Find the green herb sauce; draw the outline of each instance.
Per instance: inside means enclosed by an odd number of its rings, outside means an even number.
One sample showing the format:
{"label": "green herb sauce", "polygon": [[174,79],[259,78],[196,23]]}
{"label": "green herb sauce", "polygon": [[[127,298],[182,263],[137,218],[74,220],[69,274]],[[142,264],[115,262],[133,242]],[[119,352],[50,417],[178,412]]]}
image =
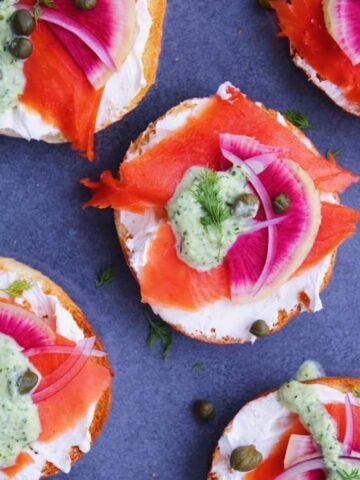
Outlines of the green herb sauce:
{"label": "green herb sauce", "polygon": [[306,360],[301,366],[295,376],[295,380],[299,382],[303,382],[303,381],[316,379],[321,377],[324,376],[324,372],[322,366],[318,363],[314,361],[310,360]]}
{"label": "green herb sauce", "polygon": [[41,430],[38,410],[31,398],[31,393],[20,395],[18,391],[18,387],[17,383],[19,379],[28,369],[35,370],[24,356],[20,347],[14,340],[7,336],[0,334],[0,468],[4,468],[15,464],[18,454],[38,438]]}
{"label": "green herb sauce", "polygon": [[[236,166],[226,172],[215,172],[203,167],[193,167],[188,170],[168,205],[168,210],[170,221],[178,239],[178,251],[181,258],[192,267],[200,271],[206,271],[219,265],[222,261],[240,233],[245,232],[251,220],[257,214],[258,206],[253,206],[242,209],[241,205],[234,209],[234,203],[239,196],[244,193],[253,193],[247,184],[247,177],[241,166]],[[197,193],[203,187],[211,208],[210,213],[205,211]],[[214,180],[211,188],[201,184],[210,179]]]}
{"label": "green herb sauce", "polygon": [[11,28],[10,19],[15,10],[15,0],[1,0],[0,3],[0,113],[5,112],[5,111],[18,105],[18,100],[24,90],[25,82],[25,77],[23,71],[23,61],[15,58],[8,50],[8,46],[13,38],[13,33]]}
{"label": "green herb sauce", "polygon": [[325,465],[328,470],[328,474],[327,478],[330,480],[341,480],[342,477],[337,473],[339,470],[350,473],[353,468],[351,464],[343,460],[339,459],[343,451],[343,447],[342,443],[338,441],[338,433],[336,424],[328,413],[325,407],[319,401],[316,390],[311,384],[304,384],[300,381],[315,379],[323,376],[323,372],[320,366],[316,362],[306,361],[299,370],[294,380],[285,383],[280,389],[278,394],[281,404],[291,412],[296,413],[300,418],[302,423],[307,427],[315,442],[320,446],[322,453]]}

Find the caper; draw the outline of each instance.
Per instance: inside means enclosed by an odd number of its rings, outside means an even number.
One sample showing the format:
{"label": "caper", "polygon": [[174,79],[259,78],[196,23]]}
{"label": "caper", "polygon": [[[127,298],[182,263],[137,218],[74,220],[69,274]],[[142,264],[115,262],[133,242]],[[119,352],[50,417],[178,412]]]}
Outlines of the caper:
{"label": "caper", "polygon": [[10,53],[15,57],[23,60],[29,58],[32,53],[33,49],[32,42],[28,39],[24,37],[19,37],[17,38],[16,38],[10,43],[9,48]]}
{"label": "caper", "polygon": [[237,216],[246,217],[255,217],[258,211],[260,203],[258,198],[254,194],[248,193],[241,193],[235,200],[232,207],[232,214]]}
{"label": "caper", "polygon": [[82,10],[90,10],[96,7],[97,1],[98,0],[75,0],[75,3],[76,7]]}
{"label": "caper", "polygon": [[37,384],[38,382],[38,375],[34,372],[29,369],[17,379],[17,385],[19,394],[23,395],[28,393],[32,391]]}
{"label": "caper", "polygon": [[216,411],[214,406],[211,401],[203,400],[197,400],[194,404],[194,411],[196,415],[200,418],[204,420],[211,420],[215,417],[216,413]]}
{"label": "caper", "polygon": [[290,196],[286,193],[280,193],[273,199],[272,203],[273,209],[277,214],[281,214],[285,212],[289,209],[291,202]]}
{"label": "caper", "polygon": [[236,448],[232,453],[230,459],[230,464],[233,469],[237,471],[243,472],[247,472],[253,470],[261,463],[262,459],[262,454],[258,451],[254,445],[249,445]]}
{"label": "caper", "polygon": [[270,1],[272,0],[258,0],[258,2],[259,6],[265,9],[269,10],[273,10],[273,6],[272,8]]}
{"label": "caper", "polygon": [[30,12],[25,9],[20,9],[15,12],[12,17],[11,20],[12,29],[16,34],[28,36],[32,34],[35,29],[35,21],[33,17]]}
{"label": "caper", "polygon": [[252,325],[250,329],[250,333],[251,333],[257,337],[264,337],[269,335],[270,333],[270,329],[266,322],[260,319],[255,321]]}

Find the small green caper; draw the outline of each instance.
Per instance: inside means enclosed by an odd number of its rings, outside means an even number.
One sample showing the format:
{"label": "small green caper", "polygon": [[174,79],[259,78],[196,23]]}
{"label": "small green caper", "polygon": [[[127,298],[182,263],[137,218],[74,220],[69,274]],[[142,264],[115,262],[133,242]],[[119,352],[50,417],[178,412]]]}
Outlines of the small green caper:
{"label": "small green caper", "polygon": [[16,38],[10,43],[9,48],[10,53],[15,57],[19,59],[24,60],[28,58],[32,53],[33,49],[32,42],[27,38],[23,37],[20,37]]}
{"label": "small green caper", "polygon": [[269,10],[273,10],[273,8],[270,2],[272,0],[257,0],[260,7]]}
{"label": "small green caper", "polygon": [[200,418],[204,420],[211,420],[215,418],[216,412],[214,405],[210,401],[204,400],[197,400],[194,404],[194,411],[196,415]]}
{"label": "small green caper", "polygon": [[284,213],[289,209],[291,202],[290,196],[286,193],[280,193],[273,199],[272,203],[273,209],[275,213],[280,214]]}
{"label": "small green caper", "polygon": [[75,3],[76,7],[82,10],[90,10],[96,7],[97,1],[98,0],[75,0]]}
{"label": "small green caper", "polygon": [[236,448],[232,453],[230,459],[230,464],[233,469],[237,471],[243,472],[247,472],[253,470],[261,463],[262,459],[262,454],[258,451],[254,445],[249,445]]}
{"label": "small green caper", "polygon": [[32,34],[35,29],[36,24],[34,19],[28,10],[24,9],[20,9],[15,12],[11,18],[11,22],[12,28],[15,33],[19,35],[23,35],[28,36]]}
{"label": "small green caper", "polygon": [[26,372],[19,377],[16,384],[17,384],[19,394],[22,395],[26,394],[32,391],[37,384],[38,382],[38,375],[34,372],[32,370],[28,369]]}
{"label": "small green caper", "polygon": [[258,211],[260,203],[258,197],[253,194],[249,193],[241,193],[235,200],[232,207],[232,214],[236,216],[247,217],[255,217]]}
{"label": "small green caper", "polygon": [[270,334],[270,329],[266,322],[260,319],[255,321],[252,325],[250,329],[250,333],[259,338],[267,336]]}

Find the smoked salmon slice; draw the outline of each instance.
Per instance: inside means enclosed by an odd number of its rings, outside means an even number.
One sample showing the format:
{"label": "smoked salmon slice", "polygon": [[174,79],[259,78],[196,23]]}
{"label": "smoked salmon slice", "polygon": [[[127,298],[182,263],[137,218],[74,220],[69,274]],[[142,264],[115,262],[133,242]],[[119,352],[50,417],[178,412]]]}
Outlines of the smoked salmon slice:
{"label": "smoked salmon slice", "polygon": [[123,163],[120,168],[120,180],[115,180],[108,171],[104,173],[100,182],[83,181],[84,185],[94,190],[94,196],[87,204],[88,206],[120,208],[135,211],[141,211],[147,206],[164,206],[172,196],[187,170],[193,166],[205,166],[218,170],[220,157],[219,134],[224,133],[239,134],[256,138],[261,143],[286,149],[286,157],[295,161],[312,177],[318,189],[327,192],[341,192],[357,180],[355,175],[326,160],[319,154],[311,152],[290,130],[282,125],[267,111],[260,107],[240,93],[231,103],[223,100],[218,96],[212,97],[200,114],[193,116],[183,128],[177,130],[162,141],[132,161]]}
{"label": "smoked salmon slice", "polygon": [[30,58],[24,63],[24,72],[26,79],[25,90],[20,100],[26,107],[39,113],[44,120],[60,130],[67,141],[71,142],[74,148],[85,154],[91,161],[94,157],[94,137],[97,114],[102,96],[103,90],[97,91],[91,85],[78,65],[52,32],[48,26],[39,20],[36,30],[32,35],[34,50]]}
{"label": "smoked salmon slice", "polygon": [[[270,455],[263,461],[257,469],[252,472],[248,473],[245,477],[246,480],[273,480],[284,471],[284,461],[288,443],[290,436],[294,434],[305,435],[309,433],[297,418],[287,432],[285,432],[278,444],[275,447]],[[345,407],[341,404],[330,404],[325,406],[338,426],[338,437],[340,441],[344,440],[346,421]],[[360,442],[360,408],[356,406],[352,406],[355,417],[355,424],[356,428],[355,437],[355,443],[354,450],[359,452]],[[313,476],[314,480],[325,480],[326,476],[324,472],[318,470]]]}
{"label": "smoked salmon slice", "polygon": [[17,463],[13,466],[2,469],[0,471],[7,475],[8,478],[13,478],[25,468],[31,464],[34,463],[32,458],[29,454],[25,452],[21,452],[18,456],[16,462]]}
{"label": "smoked salmon slice", "polygon": [[[112,376],[109,369],[89,358],[85,365],[78,375],[56,394],[43,401],[38,403],[39,412],[42,431],[39,440],[42,441],[48,441],[55,438],[74,427],[77,422],[85,416],[92,405],[96,404],[106,390],[110,386]],[[56,354],[45,354],[32,357],[31,361],[43,376],[50,373],[62,363],[69,356]],[[72,344],[72,342],[66,341],[62,337],[58,337],[57,343],[64,345]]]}
{"label": "smoked salmon slice", "polygon": [[322,219],[317,237],[308,257],[297,272],[299,274],[316,265],[323,259],[338,247],[348,238],[352,236],[356,233],[356,226],[360,219],[360,212],[343,205],[333,204],[322,202]]}
{"label": "smoked salmon slice", "polygon": [[176,250],[176,240],[172,228],[169,224],[162,224],[155,239],[152,243],[149,250],[149,259],[142,271],[139,279],[142,293],[142,301],[164,307],[177,307],[183,310],[196,310],[206,304],[224,298],[230,298],[230,282],[228,270],[224,264],[207,272],[200,272],[191,268],[178,257]]}
{"label": "smoked salmon slice", "polygon": [[276,0],[271,3],[278,16],[280,25],[283,35],[289,39],[294,49],[318,74],[322,80],[328,80],[342,88],[343,93],[348,100],[352,102],[360,102],[360,65],[354,66],[327,31],[325,23],[322,4],[322,0],[292,0],[290,3],[285,0]]}

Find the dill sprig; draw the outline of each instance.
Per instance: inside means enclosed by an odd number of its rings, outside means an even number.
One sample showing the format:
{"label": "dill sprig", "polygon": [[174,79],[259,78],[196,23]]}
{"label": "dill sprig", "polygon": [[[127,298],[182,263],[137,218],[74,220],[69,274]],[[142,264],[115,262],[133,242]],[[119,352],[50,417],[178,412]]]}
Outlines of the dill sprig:
{"label": "dill sprig", "polygon": [[315,129],[315,126],[312,125],[306,115],[299,111],[295,111],[287,110],[282,112],[282,115],[295,126],[300,129],[304,130],[305,129]]}
{"label": "dill sprig", "polygon": [[341,469],[336,472],[342,480],[360,480],[360,473],[359,469],[352,469],[351,472],[346,472],[346,471]]}
{"label": "dill sprig", "polygon": [[96,283],[96,287],[100,287],[111,284],[114,280],[116,276],[116,271],[114,267],[110,265],[103,268],[98,274]]}
{"label": "dill sprig", "polygon": [[353,391],[355,396],[358,398],[360,398],[360,388],[359,386],[355,386],[357,387],[354,387]]}
{"label": "dill sprig", "polygon": [[33,7],[33,12],[36,23],[40,18],[41,16],[41,5],[44,5],[50,8],[54,8],[54,0],[36,0],[36,1]]}
{"label": "dill sprig", "polygon": [[152,348],[160,341],[163,351],[163,355],[164,361],[168,359],[172,342],[172,331],[170,327],[163,321],[158,317],[155,316],[148,312],[146,312],[146,316],[148,320],[149,324],[149,332],[147,340],[148,345]]}
{"label": "dill sprig", "polygon": [[225,204],[220,197],[219,184],[219,178],[216,172],[206,169],[201,175],[198,182],[193,189],[193,195],[202,208],[204,214],[201,218],[202,225],[206,228],[211,225],[215,227],[221,232],[222,223],[230,217],[230,213],[229,209]]}
{"label": "dill sprig", "polygon": [[17,298],[21,296],[23,292],[28,290],[32,287],[31,283],[25,280],[14,280],[16,281],[12,282],[10,286],[0,290],[13,298]]}
{"label": "dill sprig", "polygon": [[205,366],[203,362],[198,362],[194,364],[193,363],[192,370],[194,372],[199,372],[204,370],[205,368]]}
{"label": "dill sprig", "polygon": [[336,159],[334,160],[338,160],[341,155],[342,150],[343,149],[339,148],[334,150],[328,149],[326,152],[326,157],[329,161],[331,157],[332,156]]}

